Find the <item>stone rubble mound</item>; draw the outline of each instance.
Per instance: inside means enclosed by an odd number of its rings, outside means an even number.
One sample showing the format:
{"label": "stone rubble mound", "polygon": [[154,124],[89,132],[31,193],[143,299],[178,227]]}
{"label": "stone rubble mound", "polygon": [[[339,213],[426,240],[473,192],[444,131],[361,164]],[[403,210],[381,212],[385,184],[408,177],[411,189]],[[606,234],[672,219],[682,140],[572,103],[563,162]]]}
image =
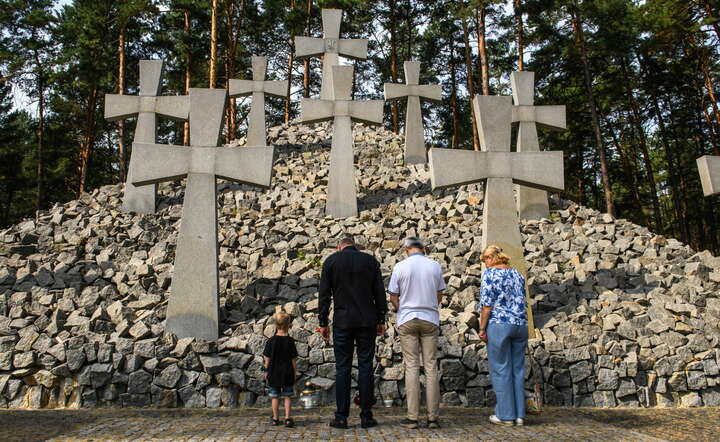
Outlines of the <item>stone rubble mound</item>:
{"label": "stone rubble mound", "polygon": [[[128,407],[226,407],[267,405],[261,355],[267,338],[274,333],[271,316],[280,307],[294,316],[291,334],[297,341],[299,375],[296,392],[309,380],[319,389],[322,403],[333,404],[335,368],[332,348],[317,335],[317,292],[321,265],[341,235],[351,234],[380,261],[385,277],[402,257],[401,238],[418,235],[430,243],[430,255],[442,263],[449,289],[441,313],[439,360],[444,405],[489,406],[494,403],[485,346],[478,338],[477,294],[480,282],[482,187],[475,184],[444,191],[431,191],[427,166],[402,166],[402,138],[383,129],[355,125],[356,172],[360,217],[337,221],[323,216],[331,130],[329,125],[304,126],[294,123],[269,129],[269,139],[276,149],[273,183],[269,191],[223,182],[218,186],[222,338],[214,342],[178,338],[163,331],[183,195],[182,183],[162,184],[158,214],[140,216],[120,211],[121,185],[105,186],[0,232],[0,407],[18,408],[119,406]],[[720,405],[720,330],[720,259],[630,223],[568,202],[558,201],[550,219],[521,223],[539,339],[530,340],[527,376],[528,392],[540,384],[546,404],[587,407]],[[401,350],[393,327],[377,346],[377,396],[401,406],[404,396]]]}

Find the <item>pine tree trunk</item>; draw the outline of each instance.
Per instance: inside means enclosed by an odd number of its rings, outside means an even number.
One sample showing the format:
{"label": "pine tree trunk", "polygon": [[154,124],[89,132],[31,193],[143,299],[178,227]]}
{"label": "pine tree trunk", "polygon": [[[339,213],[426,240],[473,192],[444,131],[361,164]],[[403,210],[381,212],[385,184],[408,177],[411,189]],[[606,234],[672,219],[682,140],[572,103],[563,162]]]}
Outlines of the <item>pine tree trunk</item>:
{"label": "pine tree trunk", "polygon": [[97,92],[97,85],[92,85],[89,94],[86,112],[84,133],[80,145],[80,160],[79,183],[77,196],[79,197],[82,193],[86,191],[88,174],[94,139]]}
{"label": "pine tree trunk", "polygon": [[[686,243],[692,241],[689,220],[688,200],[684,197],[689,194],[687,179],[687,175],[684,173],[679,173],[678,176],[679,189],[678,198],[680,210],[680,217],[678,221],[682,225],[684,240],[681,236],[681,240]],[[682,152],[682,149],[677,149],[680,138],[675,128],[677,127],[677,122],[673,110],[675,108],[666,101],[666,106],[669,111],[669,126],[672,131],[672,139],[676,140],[673,157],[678,152]],[[678,168],[682,167],[682,155],[677,155],[677,161],[676,165]]]}
{"label": "pine tree trunk", "polygon": [[[306,99],[310,97],[310,60],[306,58],[303,62],[303,95]],[[312,9],[313,0],[307,0],[306,7],[306,21],[305,36],[310,36],[310,16]]]}
{"label": "pine tree trunk", "polygon": [[[290,35],[288,42],[289,45],[288,62],[287,68],[288,70],[287,78],[288,84],[286,92],[286,99],[284,105],[284,123],[287,124],[290,122],[291,116],[291,108],[290,95],[292,83],[292,72],[294,60],[295,53],[294,38]],[[296,8],[295,0],[290,0],[290,10],[291,12]]]}
{"label": "pine tree trunk", "polygon": [[[642,204],[642,199],[639,192],[641,187],[634,161],[631,162],[628,157],[628,153],[623,147],[623,145],[618,138],[616,133],[611,124],[606,124],[609,132],[619,154],[621,164],[625,175],[631,178],[632,182],[631,191],[636,214],[641,225],[645,225],[647,222]],[[623,134],[621,138],[625,138]]]}
{"label": "pine tree trunk", "polygon": [[37,77],[38,111],[37,146],[37,188],[36,211],[44,210],[46,203],[45,169],[44,158],[45,118],[45,99],[44,94],[46,85],[45,80],[44,68],[42,66],[38,50],[34,50],[34,58],[38,70]]}
{"label": "pine tree trunk", "polygon": [[[397,9],[396,0],[389,0],[390,20],[389,26],[390,38],[390,74],[392,83],[398,83],[398,66],[397,43],[397,14],[396,16]],[[399,131],[399,110],[397,100],[393,100],[391,103],[391,113],[392,131],[397,134]]]}
{"label": "pine tree trunk", "polygon": [[479,136],[477,131],[475,110],[472,101],[475,95],[475,91],[473,79],[472,55],[471,51],[467,21],[463,17],[462,21],[462,26],[464,43],[465,61],[467,73],[467,85],[469,96],[472,119],[473,148],[476,152],[480,150]]}
{"label": "pine tree trunk", "polygon": [[478,59],[481,76],[482,94],[485,95],[490,95],[489,82],[489,65],[486,44],[486,18],[487,10],[484,1],[481,1],[476,9],[476,24],[478,39],[478,45],[479,55]]}
{"label": "pine tree trunk", "polygon": [[514,0],[514,13],[516,32],[516,39],[518,62],[518,71],[524,71],[524,34],[522,14],[522,0]]}
{"label": "pine tree trunk", "polygon": [[[188,95],[191,83],[191,69],[192,63],[191,52],[188,48],[186,55],[184,77],[184,95]],[[189,9],[183,10],[184,22],[184,32],[188,41],[190,37],[190,20]],[[189,121],[185,121],[183,125],[183,145],[190,146],[190,138]]]}
{"label": "pine tree trunk", "polygon": [[582,63],[584,76],[585,90],[590,110],[596,146],[598,150],[602,183],[607,214],[608,213],[615,217],[615,210],[613,198],[612,188],[610,183],[608,161],[604,143],[602,138],[598,114],[592,86],[592,81],[583,30],[582,22],[580,18],[576,0],[574,0],[571,12],[575,41]]}
{"label": "pine tree trunk", "polygon": [[687,230],[684,228],[683,215],[681,212],[681,198],[679,194],[679,179],[677,173],[678,171],[674,153],[669,141],[665,120],[661,111],[659,103],[659,95],[657,89],[657,84],[650,76],[650,71],[656,68],[648,53],[638,54],[638,63],[645,77],[645,89],[649,92],[651,108],[657,122],[660,136],[660,141],[663,147],[667,166],[668,179],[673,210],[675,214],[675,222],[668,223],[669,226],[681,226],[677,230],[682,242],[687,242],[688,238]]}
{"label": "pine tree trunk", "polygon": [[455,46],[451,36],[450,43],[450,60],[451,82],[451,94],[450,101],[452,113],[452,133],[451,148],[459,148],[459,111],[457,103],[457,87],[455,55]]}
{"label": "pine tree trunk", "polygon": [[699,4],[705,11],[706,15],[706,21],[712,24],[715,33],[720,41],[720,26],[719,21],[717,15],[713,9],[712,6],[708,0],[701,0]]}
{"label": "pine tree trunk", "polygon": [[211,5],[211,30],[210,53],[209,80],[209,88],[216,88],[216,78],[217,74],[216,70],[217,60],[217,0],[212,0]]}
{"label": "pine tree trunk", "polygon": [[[224,46],[224,58],[226,78],[225,88],[229,90],[230,81],[235,75],[235,68],[234,64],[235,60],[235,52],[236,44],[234,22],[234,0],[225,0],[225,14],[227,21],[227,32],[226,43]],[[228,105],[225,110],[226,127],[225,142],[230,143],[234,138],[234,130],[233,126],[234,122],[232,105]]]}
{"label": "pine tree trunk", "polygon": [[[125,43],[126,29],[124,26],[120,29],[118,48],[118,94],[123,95],[125,88]],[[126,157],[124,120],[119,120],[117,124],[118,126],[118,155],[119,171],[120,175],[119,180],[121,182],[125,182],[127,173]]]}
{"label": "pine tree trunk", "polygon": [[[640,107],[632,89],[629,81],[625,81],[626,91],[632,114],[631,120],[638,139],[643,157],[646,179],[650,189],[653,212],[653,221],[655,226],[655,230],[658,234],[663,232],[662,214],[661,212],[653,166],[649,151],[647,140],[640,111]],[[625,78],[630,79],[630,74],[627,65],[627,61],[623,58],[622,62],[622,67]]]}
{"label": "pine tree trunk", "polygon": [[[703,75],[703,80],[704,86],[708,94],[710,102],[715,118],[715,128],[710,121],[711,131],[717,132],[717,130],[720,126],[720,109],[718,108],[717,99],[712,76],[708,64],[708,59],[710,58],[710,54],[697,44],[697,40],[691,31],[688,35],[690,45],[694,50],[694,54],[689,54],[687,50],[685,51],[687,55],[694,55],[698,62],[699,68]],[[714,151],[714,155],[720,155],[720,150],[719,152],[716,145]]]}

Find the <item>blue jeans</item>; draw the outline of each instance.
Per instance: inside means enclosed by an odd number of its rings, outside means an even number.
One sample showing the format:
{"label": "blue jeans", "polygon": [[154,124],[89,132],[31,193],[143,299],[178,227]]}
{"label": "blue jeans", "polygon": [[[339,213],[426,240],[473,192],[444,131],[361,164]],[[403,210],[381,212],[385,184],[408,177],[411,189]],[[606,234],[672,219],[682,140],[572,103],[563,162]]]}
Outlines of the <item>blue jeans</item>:
{"label": "blue jeans", "polygon": [[524,381],[525,374],[524,365],[525,350],[528,342],[528,328],[526,324],[521,326],[508,324],[489,323],[487,327],[488,345],[488,356],[490,368],[491,379],[496,396],[496,403],[495,414],[499,419],[509,421],[518,418],[525,419],[525,404]]}
{"label": "blue jeans", "polygon": [[333,329],[333,342],[336,361],[336,402],[337,410],[335,414],[338,420],[347,420],[350,408],[351,378],[351,370],[354,351],[357,347],[358,373],[358,385],[361,411],[360,415],[362,420],[372,418],[372,407],[375,402],[374,391],[373,361],[375,352],[376,327],[339,328],[336,325]]}
{"label": "blue jeans", "polygon": [[289,386],[279,387],[268,386],[268,396],[271,398],[288,397],[292,397],[294,394],[293,386]]}

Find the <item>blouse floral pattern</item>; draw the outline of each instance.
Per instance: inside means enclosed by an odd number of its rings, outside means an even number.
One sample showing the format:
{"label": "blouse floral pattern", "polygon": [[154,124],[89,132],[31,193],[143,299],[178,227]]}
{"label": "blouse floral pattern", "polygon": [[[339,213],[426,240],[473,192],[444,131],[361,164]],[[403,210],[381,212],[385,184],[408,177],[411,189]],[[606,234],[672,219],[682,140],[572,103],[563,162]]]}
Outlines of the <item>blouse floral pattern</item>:
{"label": "blouse floral pattern", "polygon": [[493,323],[519,325],[527,325],[525,286],[525,279],[515,268],[506,269],[502,268],[488,268],[483,272],[478,309],[480,312],[483,306],[493,306],[489,322]]}

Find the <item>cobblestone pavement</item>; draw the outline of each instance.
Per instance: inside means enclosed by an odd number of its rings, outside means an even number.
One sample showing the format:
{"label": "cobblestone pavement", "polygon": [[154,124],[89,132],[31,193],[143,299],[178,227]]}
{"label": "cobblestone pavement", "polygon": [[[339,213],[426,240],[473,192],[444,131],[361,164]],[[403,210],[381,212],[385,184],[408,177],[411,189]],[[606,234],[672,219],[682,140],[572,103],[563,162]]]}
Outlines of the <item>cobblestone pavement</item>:
{"label": "cobblestone pavement", "polygon": [[376,410],[376,416],[381,425],[371,429],[360,429],[358,415],[351,417],[349,430],[330,429],[327,425],[328,418],[332,413],[332,409],[298,410],[296,417],[297,428],[271,427],[268,423],[269,410],[253,409],[208,410],[97,409],[89,410],[0,410],[0,441],[74,440],[153,441],[221,441],[234,440],[257,441],[288,440],[420,441],[429,440],[509,440],[513,441],[542,440],[611,441],[702,440],[715,441],[720,439],[720,408],[684,409],[571,409],[553,408],[528,418],[525,427],[504,427],[490,424],[487,419],[491,409],[446,408],[442,410],[441,429],[421,428],[413,431],[400,427],[398,422],[404,417],[402,408]]}

